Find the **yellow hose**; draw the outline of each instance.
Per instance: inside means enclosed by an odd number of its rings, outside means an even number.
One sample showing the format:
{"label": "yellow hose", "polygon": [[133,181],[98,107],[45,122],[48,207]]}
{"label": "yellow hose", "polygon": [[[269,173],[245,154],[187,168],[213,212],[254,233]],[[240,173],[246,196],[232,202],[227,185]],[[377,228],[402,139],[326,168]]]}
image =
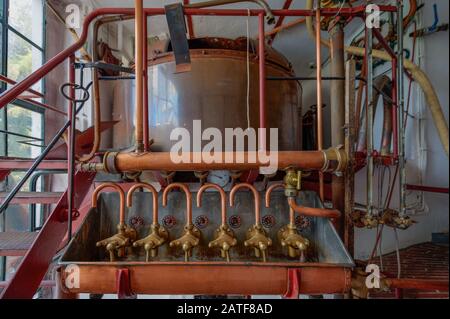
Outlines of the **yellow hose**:
{"label": "yellow hose", "polygon": [[[418,66],[408,59],[404,59],[404,66],[411,74],[413,78],[421,87],[425,95],[427,103],[431,113],[442,144],[447,156],[449,155],[449,138],[448,125],[446,122],[439,99],[434,88],[425,72],[421,69]],[[391,56],[386,52],[378,50],[373,50],[372,54],[374,58],[380,59],[386,61],[392,61]],[[346,52],[352,55],[361,56],[365,56],[365,49],[351,46],[345,48]],[[315,34],[312,17],[306,17],[306,25],[311,38],[315,39]],[[313,9],[314,0],[307,0],[306,7],[308,11]],[[321,43],[329,48],[330,44],[326,40],[322,39]]]}

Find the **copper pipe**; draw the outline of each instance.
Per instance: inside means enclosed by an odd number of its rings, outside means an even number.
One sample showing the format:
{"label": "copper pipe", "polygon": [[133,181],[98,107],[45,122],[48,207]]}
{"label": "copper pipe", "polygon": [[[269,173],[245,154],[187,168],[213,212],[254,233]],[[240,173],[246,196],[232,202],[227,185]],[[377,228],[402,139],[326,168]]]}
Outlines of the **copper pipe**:
{"label": "copper pipe", "polygon": [[[257,152],[220,153],[222,161],[215,163],[207,163],[202,161],[199,163],[186,162],[176,163],[171,158],[172,154],[167,152],[157,152],[153,153],[146,153],[137,155],[132,153],[109,153],[105,155],[103,169],[108,172],[132,172],[149,170],[158,171],[197,171],[220,170],[230,170],[243,171],[267,166],[267,163],[262,163],[258,160],[258,156]],[[284,169],[288,167],[293,167],[306,170],[342,171],[347,166],[347,158],[345,152],[341,150],[330,149],[323,151],[291,151],[278,153],[278,165],[279,169]],[[242,155],[244,160],[240,163],[233,162],[229,163],[224,160],[227,158],[233,158]],[[97,165],[85,165],[80,168],[89,171],[100,168]],[[195,158],[192,156],[202,157],[197,154],[191,154],[190,158]],[[112,164],[115,167],[108,167]]]}
{"label": "copper pipe", "polygon": [[197,194],[197,207],[201,207],[202,205],[202,196],[204,192],[205,191],[210,188],[214,188],[215,189],[220,193],[221,201],[221,210],[222,226],[224,226],[227,224],[226,209],[226,194],[224,190],[219,186],[215,184],[208,183],[208,184],[203,185],[199,190]]}
{"label": "copper pipe", "polygon": [[[280,188],[285,188],[285,184],[281,183],[277,183],[272,185],[267,189],[265,199],[265,205],[268,209],[270,206],[270,198],[271,194],[275,189]],[[290,206],[289,218],[290,224],[293,225],[295,224],[295,218],[294,211]]]}
{"label": "copper pipe", "polygon": [[385,281],[387,286],[391,288],[404,289],[430,290],[449,291],[449,284],[448,280],[446,281],[433,280],[417,279],[406,279],[386,278]]}
{"label": "copper pipe", "polygon": [[[317,127],[318,149],[320,152],[323,148],[323,112],[322,107],[323,103],[322,88],[322,73],[321,50],[321,34],[320,21],[321,17],[320,6],[319,4],[316,10],[316,56],[317,78]],[[324,177],[321,172],[319,175],[320,197],[323,202],[324,199]]]}
{"label": "copper pipe", "polygon": [[118,192],[120,197],[120,224],[123,225],[125,224],[125,194],[121,187],[117,184],[115,183],[110,182],[102,184],[95,189],[92,195],[92,207],[96,208],[97,206],[97,202],[98,196],[100,192],[107,188],[112,188]]}
{"label": "copper pipe", "polygon": [[202,8],[211,7],[230,4],[242,2],[252,2],[257,4],[263,8],[265,10],[267,18],[268,24],[272,24],[275,23],[275,17],[270,7],[265,0],[212,0],[210,1],[201,2],[187,5],[183,6],[186,8]]}
{"label": "copper pipe", "polygon": [[243,188],[247,188],[251,190],[253,194],[254,198],[255,206],[255,225],[258,226],[260,225],[260,195],[256,188],[250,184],[246,183],[242,183],[234,186],[230,192],[230,206],[233,207],[234,203],[235,195],[237,191]]}
{"label": "copper pipe", "polygon": [[144,73],[143,82],[143,135],[144,151],[146,152],[150,151],[149,122],[149,103],[148,98],[149,100],[148,91],[149,87],[148,86],[148,19],[147,15],[143,15],[143,30],[144,28],[143,37],[143,75]]}
{"label": "copper pipe", "polygon": [[167,197],[169,192],[175,188],[179,188],[180,189],[185,193],[186,197],[186,213],[187,225],[192,225],[192,196],[189,189],[187,185],[180,183],[172,183],[166,187],[163,193],[163,199],[162,203],[163,207],[167,207]]}
{"label": "copper pipe", "polygon": [[289,196],[288,201],[290,207],[294,212],[304,216],[327,218],[335,219],[340,218],[341,214],[340,212],[336,210],[317,208],[313,208],[301,206],[297,205],[295,198]]}
{"label": "copper pipe", "polygon": [[265,152],[267,148],[266,145],[267,140],[266,137],[265,131],[266,127],[266,60],[265,41],[264,34],[265,32],[264,15],[260,13],[259,18],[259,29],[258,50],[259,72],[259,128],[261,129],[259,133],[259,150]]}
{"label": "copper pipe", "polygon": [[280,32],[301,24],[303,24],[306,20],[306,18],[300,18],[293,21],[280,26],[273,29],[272,30],[265,33],[265,37],[270,37]]}
{"label": "copper pipe", "polygon": [[153,205],[153,225],[157,225],[158,223],[158,193],[155,188],[151,185],[146,183],[137,183],[128,191],[127,198],[126,203],[127,201],[127,207],[131,208],[132,206],[132,196],[135,191],[140,188],[142,188],[146,189],[152,193]]}
{"label": "copper pipe", "polygon": [[143,0],[135,0],[135,69],[135,81],[136,89],[135,93],[136,103],[136,111],[135,118],[136,126],[135,130],[136,146],[136,151],[139,152],[143,150],[143,105],[144,107],[143,98],[144,83],[143,74],[143,28]]}

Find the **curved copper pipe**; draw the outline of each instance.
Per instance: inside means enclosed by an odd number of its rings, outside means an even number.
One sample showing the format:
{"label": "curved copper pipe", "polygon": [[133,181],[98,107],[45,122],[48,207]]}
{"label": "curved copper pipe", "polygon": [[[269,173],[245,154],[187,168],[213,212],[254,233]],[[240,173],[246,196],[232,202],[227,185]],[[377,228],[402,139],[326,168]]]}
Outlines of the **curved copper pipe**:
{"label": "curved copper pipe", "polygon": [[120,224],[125,224],[125,194],[121,187],[117,184],[113,183],[104,183],[97,187],[94,191],[92,195],[92,207],[96,208],[97,206],[97,202],[98,196],[100,192],[107,188],[112,188],[116,190],[119,194],[120,198]]}
{"label": "curved copper pipe", "polygon": [[238,184],[233,187],[230,193],[230,206],[233,207],[234,205],[234,201],[235,195],[238,190],[243,188],[247,188],[250,189],[253,193],[255,204],[255,221],[257,226],[261,225],[260,224],[260,195],[256,188],[250,184],[246,183],[240,183],[242,184]]}
{"label": "curved copper pipe", "polygon": [[163,193],[163,199],[162,203],[163,207],[167,207],[167,197],[169,192],[175,188],[179,188],[180,189],[185,193],[186,197],[186,213],[187,223],[188,225],[192,225],[192,197],[189,189],[187,185],[180,183],[172,183],[166,187]]}
{"label": "curved copper pipe", "polygon": [[151,185],[146,183],[137,183],[130,189],[127,195],[127,207],[132,207],[132,196],[135,191],[139,188],[143,188],[148,190],[152,193],[153,201],[153,225],[157,225],[158,223],[158,193],[155,188]]}
{"label": "curved copper pipe", "polygon": [[[283,183],[278,183],[272,185],[267,189],[265,197],[265,205],[268,209],[270,206],[270,198],[271,194],[275,189],[280,188],[285,188],[285,184]],[[294,225],[295,223],[295,214],[294,210],[290,207],[289,216],[289,220],[291,225]]]}
{"label": "curved copper pipe", "polygon": [[226,225],[227,224],[226,217],[226,194],[224,190],[219,186],[215,184],[209,183],[207,183],[200,188],[197,194],[197,207],[201,207],[202,205],[202,196],[204,192],[205,191],[210,188],[214,188],[215,189],[220,193],[221,199],[221,211],[222,225]]}
{"label": "curved copper pipe", "polygon": [[304,216],[327,218],[337,219],[341,216],[340,212],[336,210],[317,208],[313,208],[301,206],[297,205],[295,198],[289,196],[288,201],[290,207],[294,212]]}

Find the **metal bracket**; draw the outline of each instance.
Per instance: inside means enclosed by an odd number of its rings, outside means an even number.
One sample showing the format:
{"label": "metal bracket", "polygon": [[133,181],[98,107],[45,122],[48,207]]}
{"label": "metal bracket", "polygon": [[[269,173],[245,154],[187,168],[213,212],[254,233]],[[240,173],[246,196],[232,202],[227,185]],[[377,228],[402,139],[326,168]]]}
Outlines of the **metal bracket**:
{"label": "metal bracket", "polygon": [[297,268],[289,268],[288,271],[287,275],[288,283],[287,291],[283,297],[287,299],[298,299],[298,297],[300,293],[300,277],[301,279],[300,272],[301,270]]}
{"label": "metal bracket", "polygon": [[180,2],[175,4],[165,6],[166,16],[167,21],[170,35],[171,39],[171,43],[175,58],[176,66],[176,73],[188,72],[191,71],[191,62],[188,39],[187,38],[187,30],[186,23],[183,6]]}
{"label": "metal bracket", "polygon": [[117,269],[116,274],[116,280],[117,294],[119,299],[137,299],[137,295],[132,292],[131,285],[130,274],[130,270],[125,268],[121,268],[123,269]]}

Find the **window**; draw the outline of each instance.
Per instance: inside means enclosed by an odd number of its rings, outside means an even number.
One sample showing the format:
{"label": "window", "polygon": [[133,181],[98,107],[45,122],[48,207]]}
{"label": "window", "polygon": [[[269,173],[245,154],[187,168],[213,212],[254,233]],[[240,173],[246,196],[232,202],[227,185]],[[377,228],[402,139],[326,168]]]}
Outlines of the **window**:
{"label": "window", "polygon": [[[0,70],[2,75],[17,82],[23,80],[42,65],[45,57],[44,44],[44,0],[0,0],[0,41],[1,45],[0,56],[1,61]],[[0,156],[23,158],[34,158],[40,154],[43,146],[44,110],[36,107],[25,100],[17,100],[0,111]],[[43,92],[43,80],[32,86],[35,91]],[[2,82],[0,88],[2,92],[11,86]]]}
{"label": "window", "polygon": [[[0,74],[18,82],[24,79],[43,64],[45,58],[44,41],[44,0],[0,0]],[[35,158],[41,153],[44,145],[44,110],[33,105],[25,100],[14,101],[0,110],[0,156],[19,158]],[[0,231],[28,231],[31,225],[28,217],[30,210],[29,205],[11,205],[4,214],[0,215]],[[0,257],[0,281],[9,278],[15,267],[20,262],[20,258],[14,257]],[[22,178],[25,172],[14,172],[9,175],[5,185],[1,185],[0,191],[10,191]],[[43,93],[43,80],[31,87],[37,91]],[[10,85],[0,81],[0,93],[5,91]],[[28,191],[30,185],[26,184],[22,191]],[[37,208],[39,212],[42,207],[38,204]],[[40,98],[35,100],[43,103]]]}

